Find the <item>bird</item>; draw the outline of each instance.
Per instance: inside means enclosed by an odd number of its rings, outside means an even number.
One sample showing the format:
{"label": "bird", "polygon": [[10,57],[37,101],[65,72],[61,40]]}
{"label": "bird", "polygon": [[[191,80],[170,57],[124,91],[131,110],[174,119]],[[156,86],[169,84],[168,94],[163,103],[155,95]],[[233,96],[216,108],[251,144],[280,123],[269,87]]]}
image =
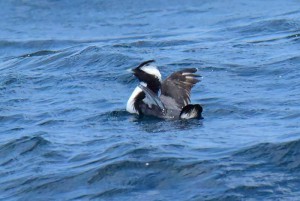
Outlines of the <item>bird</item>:
{"label": "bird", "polygon": [[192,87],[201,80],[197,78],[201,76],[196,74],[198,68],[187,68],[173,73],[164,80],[163,80],[160,72],[155,64],[154,65],[155,60],[149,60],[143,62],[136,67],[132,69],[133,75],[139,80],[139,84],[132,93],[127,102],[126,109],[129,113],[136,114],[140,116],[150,116],[165,119],[202,119],[202,113],[203,109],[200,104],[191,104],[190,96]]}

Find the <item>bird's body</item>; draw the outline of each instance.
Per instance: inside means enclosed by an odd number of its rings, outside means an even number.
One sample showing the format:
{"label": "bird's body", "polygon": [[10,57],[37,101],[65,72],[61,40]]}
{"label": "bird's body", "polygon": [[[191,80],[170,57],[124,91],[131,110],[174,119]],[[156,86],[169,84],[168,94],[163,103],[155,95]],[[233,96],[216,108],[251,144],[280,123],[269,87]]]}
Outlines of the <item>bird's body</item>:
{"label": "bird's body", "polygon": [[179,71],[172,74],[163,81],[160,73],[156,66],[152,65],[154,59],[140,64],[137,68],[133,69],[134,75],[138,78],[140,82],[139,86],[137,86],[128,100],[126,110],[131,113],[135,113],[139,115],[155,116],[155,117],[167,119],[182,119],[201,118],[202,108],[198,103],[194,105],[190,104],[190,93],[191,89],[199,80],[197,79],[198,75],[194,73],[198,70],[195,68],[190,68]]}

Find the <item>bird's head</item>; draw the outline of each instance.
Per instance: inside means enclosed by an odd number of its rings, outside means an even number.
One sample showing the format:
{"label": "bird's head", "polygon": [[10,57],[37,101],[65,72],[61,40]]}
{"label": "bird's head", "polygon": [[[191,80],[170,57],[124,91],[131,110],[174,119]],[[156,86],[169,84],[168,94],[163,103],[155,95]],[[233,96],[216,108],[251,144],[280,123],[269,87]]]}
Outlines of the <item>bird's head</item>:
{"label": "bird's head", "polygon": [[133,74],[138,78],[140,82],[144,82],[147,84],[149,84],[153,82],[157,82],[157,80],[160,84],[162,80],[161,74],[158,69],[153,63],[156,61],[154,60],[149,60],[142,63],[138,66],[136,68],[132,69]]}

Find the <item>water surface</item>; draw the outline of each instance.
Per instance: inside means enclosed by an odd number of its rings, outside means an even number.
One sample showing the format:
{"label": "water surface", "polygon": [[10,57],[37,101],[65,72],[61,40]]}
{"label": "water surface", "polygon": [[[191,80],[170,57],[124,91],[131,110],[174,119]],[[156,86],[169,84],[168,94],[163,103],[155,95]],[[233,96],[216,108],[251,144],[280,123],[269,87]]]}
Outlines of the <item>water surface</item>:
{"label": "water surface", "polygon": [[[295,200],[299,199],[300,137],[299,77],[300,21],[299,1],[218,1],[130,1],[62,1],[13,0],[0,2],[1,11],[0,30],[0,200],[204,200]],[[192,89],[192,102],[204,105],[203,120],[175,121],[152,119],[140,119],[125,111],[126,101],[138,82],[127,70],[148,59],[155,59],[164,77],[179,69],[193,67],[198,68],[203,80]]]}

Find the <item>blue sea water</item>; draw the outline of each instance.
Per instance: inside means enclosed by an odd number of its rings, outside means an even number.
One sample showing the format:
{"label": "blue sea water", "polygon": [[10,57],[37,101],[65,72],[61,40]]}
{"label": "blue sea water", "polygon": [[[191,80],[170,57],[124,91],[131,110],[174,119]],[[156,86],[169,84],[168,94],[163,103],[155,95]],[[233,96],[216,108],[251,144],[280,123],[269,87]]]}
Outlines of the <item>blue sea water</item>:
{"label": "blue sea water", "polygon": [[[0,4],[1,15],[0,28],[0,200],[144,200],[148,201],[175,200],[300,200],[300,70],[300,2],[295,0],[242,1],[204,0],[173,1],[95,0],[86,1],[28,0],[2,0]],[[204,107],[203,120],[173,121],[148,118],[140,119],[126,112],[125,108],[128,98],[138,82],[127,70],[148,59],[155,59],[164,77],[177,70],[190,67],[197,67],[203,80],[192,89],[192,103],[199,103]]]}

